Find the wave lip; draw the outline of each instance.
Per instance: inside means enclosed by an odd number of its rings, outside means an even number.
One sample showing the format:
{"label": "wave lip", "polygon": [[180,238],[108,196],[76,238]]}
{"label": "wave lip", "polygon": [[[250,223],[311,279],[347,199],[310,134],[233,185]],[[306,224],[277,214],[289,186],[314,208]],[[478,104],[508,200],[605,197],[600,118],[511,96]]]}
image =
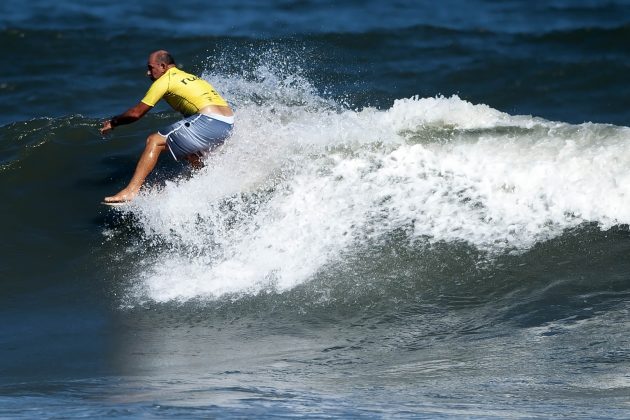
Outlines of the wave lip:
{"label": "wave lip", "polygon": [[238,125],[230,142],[209,160],[207,168],[192,178],[167,182],[164,187],[151,189],[130,208],[148,243],[158,243],[161,257],[141,269],[139,291],[155,301],[183,300],[243,293],[254,294],[266,290],[286,291],[307,281],[328,264],[343,264],[343,255],[401,233],[410,246],[455,243],[468,244],[487,256],[521,252],[585,222],[594,222],[603,229],[630,222],[630,200],[624,189],[629,180],[629,128],[594,124],[574,125],[527,116],[513,116],[482,104],[472,104],[456,97],[398,99],[390,109],[350,109],[320,97],[304,79],[292,78],[280,96],[266,95],[259,80],[219,75],[220,84],[239,92]]}

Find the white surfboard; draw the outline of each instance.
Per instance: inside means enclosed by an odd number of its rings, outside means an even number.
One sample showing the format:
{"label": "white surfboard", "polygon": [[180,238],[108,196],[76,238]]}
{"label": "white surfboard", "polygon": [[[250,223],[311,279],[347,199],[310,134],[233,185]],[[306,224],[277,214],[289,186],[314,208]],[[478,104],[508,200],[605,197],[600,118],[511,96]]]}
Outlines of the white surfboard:
{"label": "white surfboard", "polygon": [[115,202],[104,202],[104,201],[100,203],[111,207],[120,207],[126,205],[130,203],[129,201]]}

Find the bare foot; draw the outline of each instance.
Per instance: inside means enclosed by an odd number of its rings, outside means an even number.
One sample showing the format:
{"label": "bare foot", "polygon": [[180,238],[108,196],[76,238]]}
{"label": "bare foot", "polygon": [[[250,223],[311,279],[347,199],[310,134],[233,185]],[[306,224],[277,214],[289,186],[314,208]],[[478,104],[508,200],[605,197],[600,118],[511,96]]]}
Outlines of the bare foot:
{"label": "bare foot", "polygon": [[118,203],[129,202],[133,200],[138,193],[139,192],[129,191],[125,189],[113,196],[109,196],[104,198],[104,202],[109,203]]}

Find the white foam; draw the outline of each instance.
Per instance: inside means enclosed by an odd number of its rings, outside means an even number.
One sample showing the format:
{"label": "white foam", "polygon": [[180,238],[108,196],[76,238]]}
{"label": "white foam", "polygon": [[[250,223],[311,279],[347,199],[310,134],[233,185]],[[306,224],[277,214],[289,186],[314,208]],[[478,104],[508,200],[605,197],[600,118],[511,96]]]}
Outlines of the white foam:
{"label": "white foam", "polygon": [[[265,78],[270,85],[235,77],[219,77],[219,84],[238,90],[237,123],[233,139],[209,159],[206,169],[191,179],[170,182],[161,190],[153,190],[139,198],[133,210],[148,238],[155,238],[167,248],[156,265],[139,276],[150,299],[158,301],[222,296],[227,293],[257,293],[270,287],[283,291],[305,282],[327,263],[334,262],[344,251],[403,229],[411,241],[463,241],[489,253],[519,252],[588,220],[604,227],[630,222],[630,172],[630,129],[589,123],[575,126],[524,116],[511,116],[481,104],[472,104],[457,97],[415,98],[397,100],[389,110],[366,109],[358,111],[346,109],[317,96],[311,86]],[[262,104],[242,98],[265,96]],[[282,94],[270,95],[275,83]]]}

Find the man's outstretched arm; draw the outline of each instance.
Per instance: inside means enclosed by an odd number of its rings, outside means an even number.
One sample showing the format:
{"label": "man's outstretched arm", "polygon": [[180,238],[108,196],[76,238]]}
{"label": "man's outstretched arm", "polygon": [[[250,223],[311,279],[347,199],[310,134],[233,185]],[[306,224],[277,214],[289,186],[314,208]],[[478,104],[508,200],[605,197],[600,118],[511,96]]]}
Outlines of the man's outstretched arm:
{"label": "man's outstretched arm", "polygon": [[113,128],[118,126],[132,123],[138,120],[144,116],[152,107],[140,101],[138,104],[119,115],[115,116],[108,120],[104,122],[102,127],[100,131],[102,135],[108,134]]}

